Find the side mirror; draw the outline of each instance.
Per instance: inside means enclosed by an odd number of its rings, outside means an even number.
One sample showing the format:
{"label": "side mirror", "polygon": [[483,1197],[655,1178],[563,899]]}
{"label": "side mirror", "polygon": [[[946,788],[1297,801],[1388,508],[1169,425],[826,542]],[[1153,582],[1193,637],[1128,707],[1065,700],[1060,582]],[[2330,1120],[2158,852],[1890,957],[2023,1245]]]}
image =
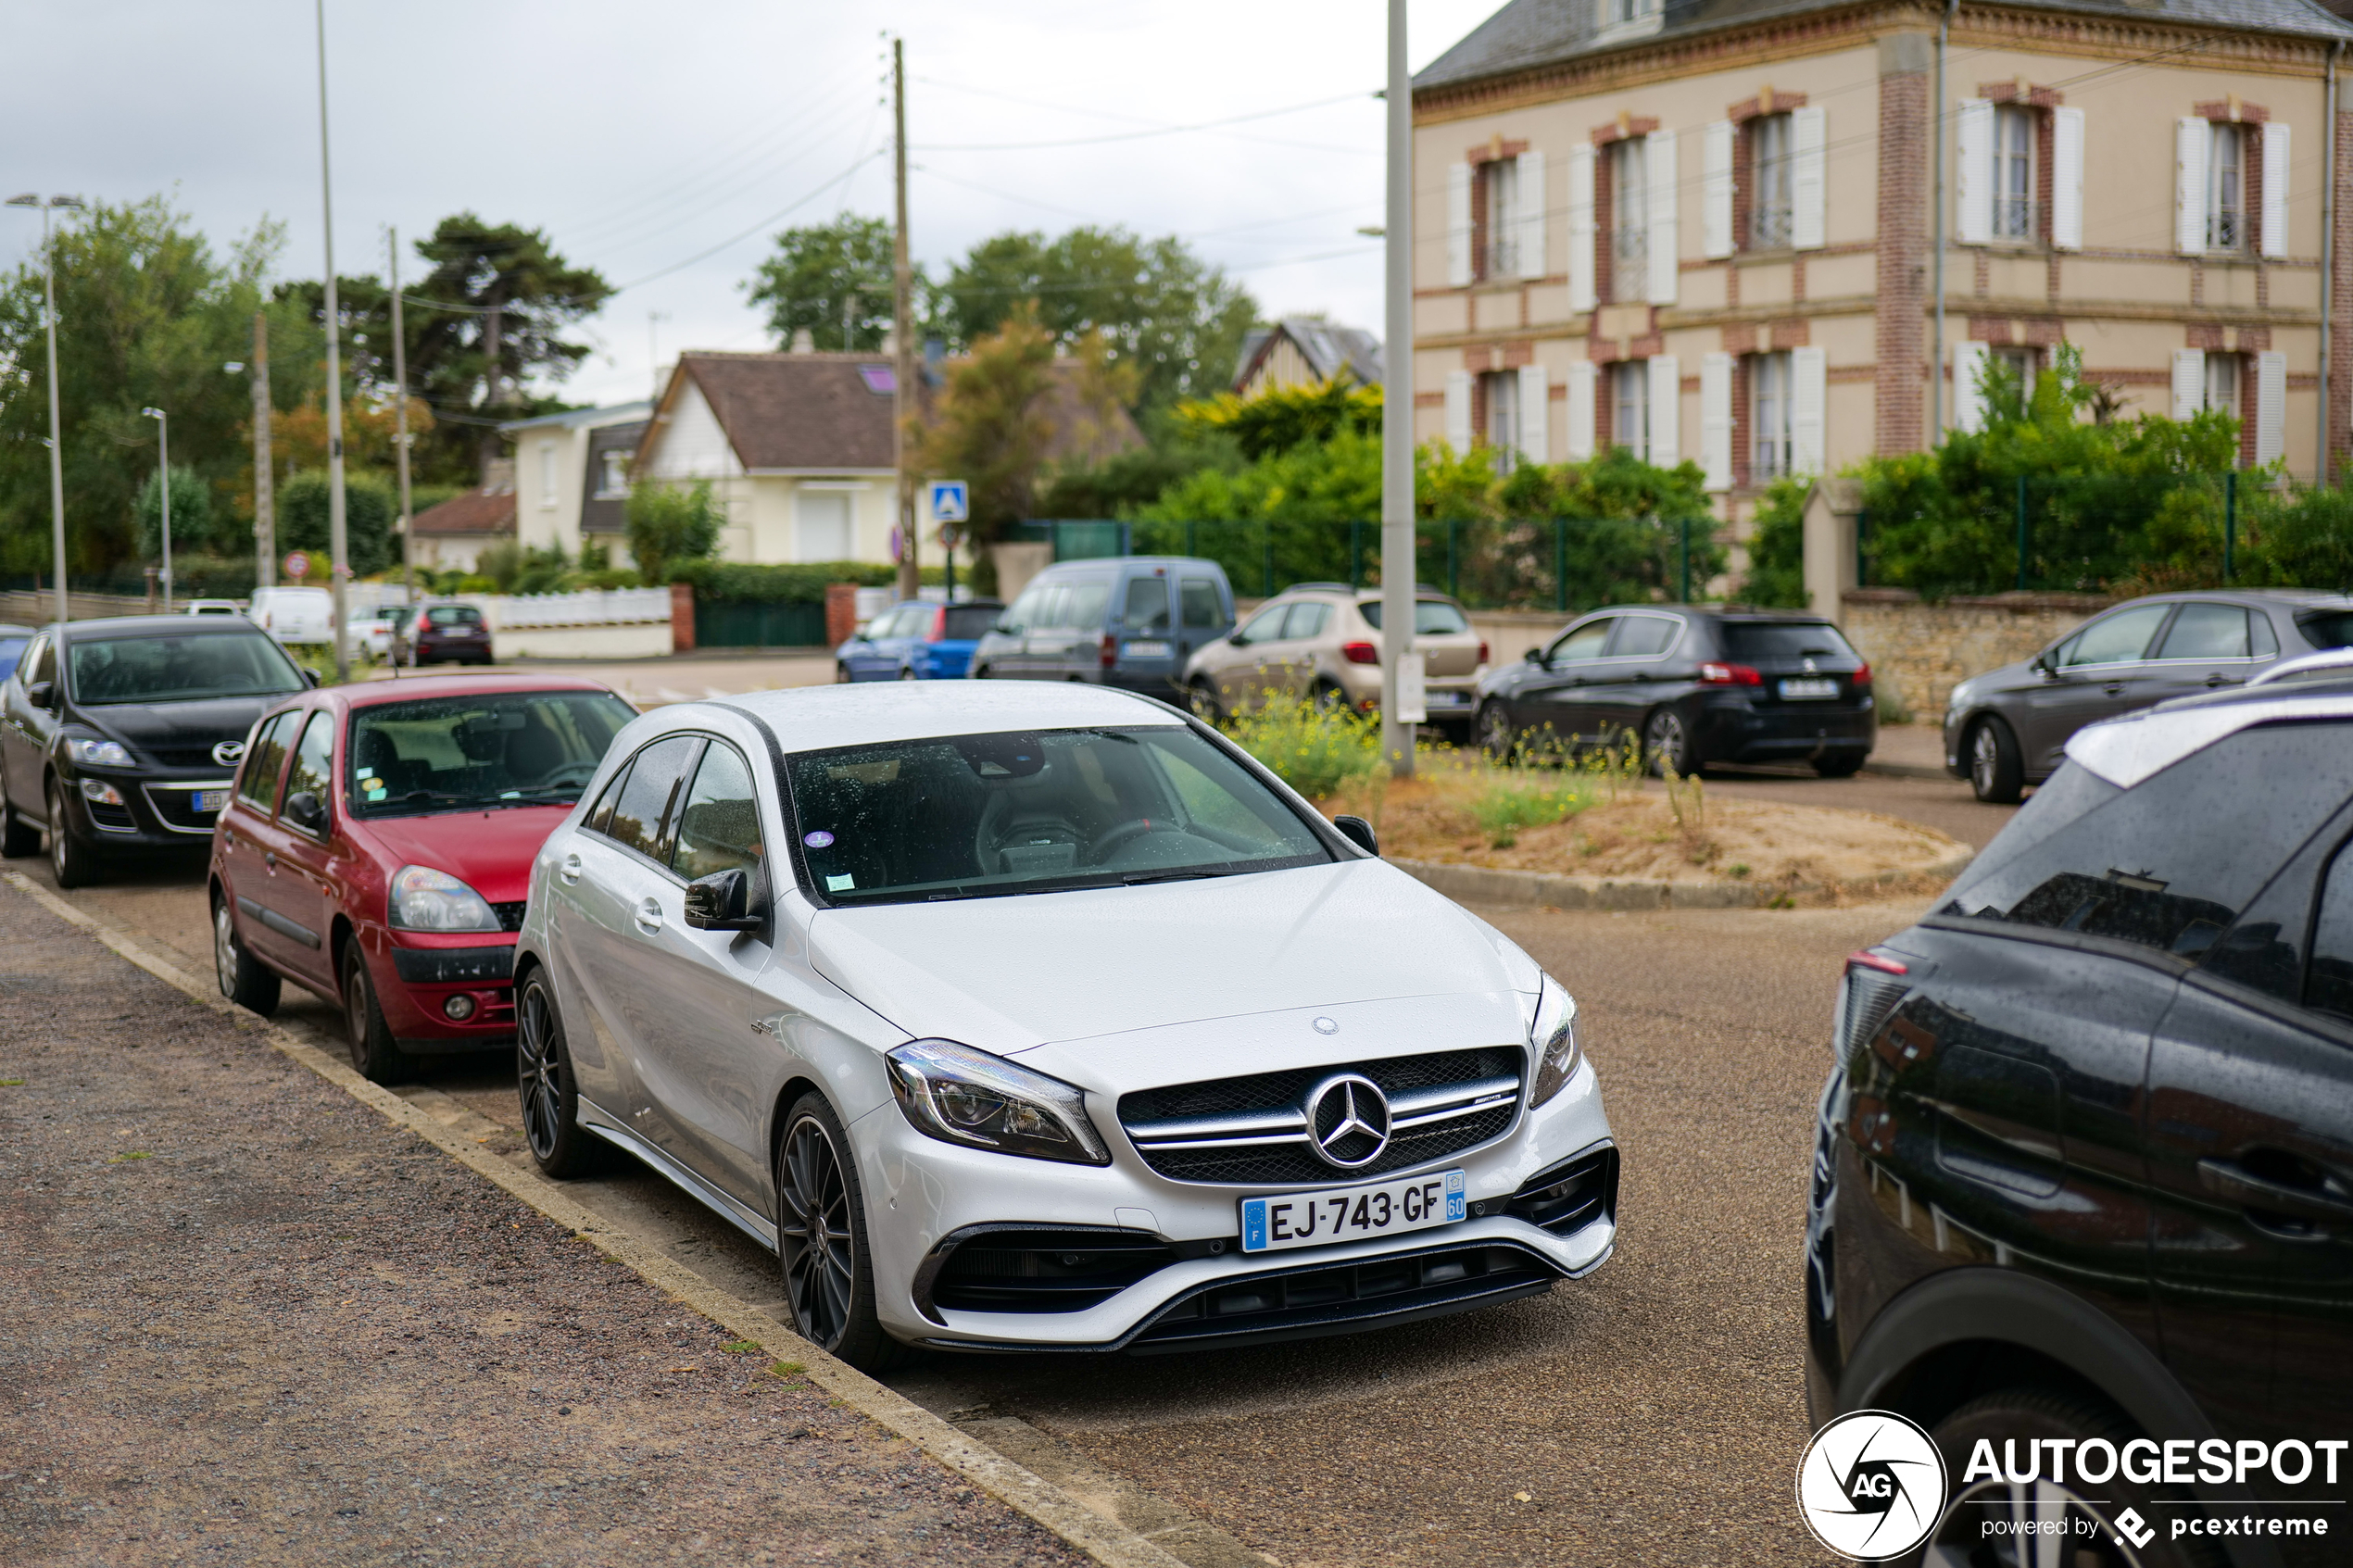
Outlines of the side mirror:
{"label": "side mirror", "polygon": [[45,710],[54,709],[56,696],[55,683],[49,681],[39,681],[29,684],[26,688],[27,700],[35,708]]}
{"label": "side mirror", "polygon": [[1524,661],[1541,667],[1545,662],[1542,648],[1535,646],[1531,646],[1525,651]]}
{"label": "side mirror", "polygon": [[317,671],[307,666],[298,667],[308,686],[314,689],[320,686],[321,678]]}
{"label": "side mirror", "polygon": [[1377,834],[1371,824],[1364,818],[1353,815],[1342,815],[1333,819],[1333,825],[1341,835],[1374,856],[1379,855]]}
{"label": "side mirror", "polygon": [[755,896],[752,875],[742,868],[730,868],[690,882],[684,892],[684,920],[690,928],[700,930],[757,931],[766,924],[763,902]]}
{"label": "side mirror", "polygon": [[288,797],[283,808],[283,815],[294,825],[307,832],[317,833],[322,831],[327,822],[327,810],[316,794],[308,790],[296,792]]}

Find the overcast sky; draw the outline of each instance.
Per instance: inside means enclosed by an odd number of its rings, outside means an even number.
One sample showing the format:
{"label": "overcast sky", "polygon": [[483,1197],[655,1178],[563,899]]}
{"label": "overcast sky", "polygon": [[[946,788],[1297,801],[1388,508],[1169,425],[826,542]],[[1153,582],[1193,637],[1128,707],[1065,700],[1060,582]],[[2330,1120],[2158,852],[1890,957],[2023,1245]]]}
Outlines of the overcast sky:
{"label": "overcast sky", "polygon": [[[681,349],[771,347],[740,287],[777,229],[851,211],[888,216],[887,31],[907,40],[913,248],[933,270],[979,238],[1013,227],[1057,231],[1082,221],[1182,236],[1247,285],[1268,314],[1314,310],[1379,328],[1380,246],[1354,231],[1380,220],[1384,6],[1377,0],[870,0],[850,4],[738,0],[405,0],[395,6],[326,0],[338,271],[383,271],[386,225],[402,232],[404,277],[420,269],[409,241],[456,210],[546,229],[558,250],[623,290],[586,329],[598,348],[562,390],[572,401],[611,402],[645,395],[653,365]],[[0,94],[0,185],[122,201],[163,192],[222,248],[265,215],[287,224],[286,275],[320,275],[321,226],[313,11],[308,0],[90,0],[12,10],[7,89]],[[1424,65],[1499,6],[1500,0],[1414,0],[1414,65]],[[37,246],[38,217],[0,207],[0,263],[13,265]],[[1212,131],[1169,130],[1255,116]]]}

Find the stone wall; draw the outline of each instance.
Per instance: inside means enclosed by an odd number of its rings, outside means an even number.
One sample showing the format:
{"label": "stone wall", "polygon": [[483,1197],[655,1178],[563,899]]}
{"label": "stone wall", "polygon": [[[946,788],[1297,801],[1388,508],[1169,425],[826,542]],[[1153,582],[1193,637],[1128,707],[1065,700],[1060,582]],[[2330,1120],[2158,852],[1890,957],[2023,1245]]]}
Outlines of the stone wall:
{"label": "stone wall", "polygon": [[1874,671],[1875,684],[1882,694],[1898,695],[1919,722],[1940,722],[1951,687],[1966,678],[2030,658],[2114,601],[2095,596],[2041,593],[2008,593],[1987,596],[1954,597],[1931,605],[1908,589],[1853,588],[1843,593],[1842,629]]}

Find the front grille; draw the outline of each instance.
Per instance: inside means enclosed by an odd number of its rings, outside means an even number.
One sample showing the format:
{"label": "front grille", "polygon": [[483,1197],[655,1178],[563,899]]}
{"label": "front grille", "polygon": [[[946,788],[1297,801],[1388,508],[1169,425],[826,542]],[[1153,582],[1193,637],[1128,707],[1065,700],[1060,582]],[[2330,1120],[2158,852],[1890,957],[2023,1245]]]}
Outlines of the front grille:
{"label": "front grille", "polygon": [[[212,754],[212,745],[188,746],[155,746],[144,745],[139,748],[163,767],[177,769],[194,769],[223,766]],[[223,736],[223,740],[241,741],[243,736]]]}
{"label": "front grille", "polygon": [[[148,784],[144,787],[150,809],[163,825],[174,831],[195,834],[211,833],[220,812],[198,809],[203,790],[175,785]],[[228,782],[222,781],[209,786],[225,793]]]}
{"label": "front grille", "polygon": [[502,931],[510,932],[521,931],[527,908],[527,899],[510,902],[494,903],[491,907],[498,921]]}
{"label": "front grille", "polygon": [[1516,1247],[1475,1243],[1346,1263],[1257,1274],[1208,1285],[1181,1297],[1148,1322],[1127,1346],[1136,1354],[1173,1353],[1230,1342],[1305,1337],[1435,1316],[1541,1292],[1561,1273],[1533,1253]]}
{"label": "front grille", "polygon": [[949,1239],[919,1269],[915,1290],[918,1305],[970,1311],[1062,1313],[1089,1309],[1177,1260],[1177,1251],[1148,1232],[1114,1229],[1056,1229],[1010,1226]]}
{"label": "front grille", "polygon": [[[1352,1065],[1296,1069],[1143,1090],[1125,1095],[1117,1104],[1120,1122],[1140,1155],[1155,1173],[1179,1181],[1243,1185],[1303,1185],[1363,1179],[1435,1160],[1498,1137],[1514,1123],[1521,1098],[1526,1053],[1514,1047],[1492,1047],[1387,1059]],[[1390,1104],[1392,1134],[1388,1148],[1364,1166],[1342,1172],[1325,1162],[1311,1148],[1304,1109],[1306,1095],[1327,1076],[1353,1072],[1377,1083]]]}

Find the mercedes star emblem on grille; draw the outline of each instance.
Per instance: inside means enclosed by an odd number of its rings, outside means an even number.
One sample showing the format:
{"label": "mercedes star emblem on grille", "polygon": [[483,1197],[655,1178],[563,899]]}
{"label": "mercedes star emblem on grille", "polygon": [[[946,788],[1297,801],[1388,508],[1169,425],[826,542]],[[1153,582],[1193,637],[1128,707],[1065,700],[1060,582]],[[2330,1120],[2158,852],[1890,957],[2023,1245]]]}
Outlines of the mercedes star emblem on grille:
{"label": "mercedes star emblem on grille", "polygon": [[1324,1080],[1312,1090],[1304,1106],[1313,1147],[1321,1159],[1338,1170],[1357,1170],[1378,1159],[1390,1142],[1391,1122],[1389,1103],[1378,1085],[1358,1073],[1340,1073]]}
{"label": "mercedes star emblem on grille", "polygon": [[242,759],[245,750],[245,743],[242,741],[224,741],[212,747],[211,756],[216,762],[223,766],[235,766]]}

